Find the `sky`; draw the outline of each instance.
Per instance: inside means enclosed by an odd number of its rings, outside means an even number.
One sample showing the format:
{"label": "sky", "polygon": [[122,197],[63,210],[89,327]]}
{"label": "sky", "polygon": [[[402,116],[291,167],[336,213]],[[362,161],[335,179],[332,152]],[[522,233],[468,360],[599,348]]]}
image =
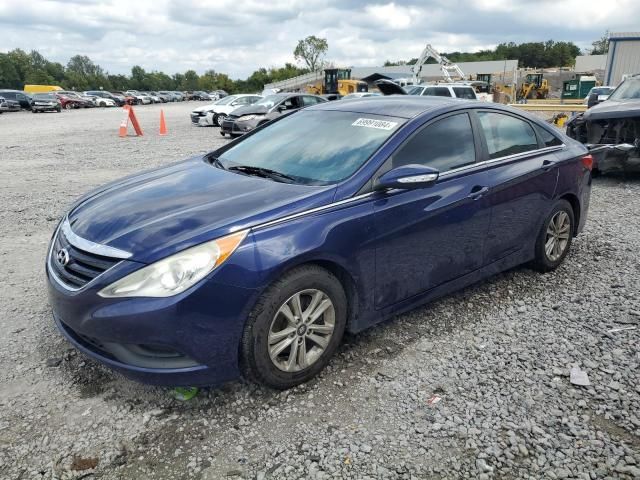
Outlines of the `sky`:
{"label": "sky", "polygon": [[607,30],[618,32],[639,30],[640,0],[610,0],[606,2],[589,0],[416,0],[391,2],[384,0],[126,0],[0,0],[0,53],[16,48],[37,50],[50,60],[66,63],[75,54],[86,55],[110,73],[129,73],[133,65],[170,74],[193,69],[200,73],[210,69],[229,74],[233,78],[244,78],[260,67],[282,66],[286,62],[294,62],[293,51],[299,39],[314,35],[327,39],[329,47],[326,59],[338,66],[379,66],[386,60],[406,60],[417,57],[428,42],[441,52],[456,51],[473,51],[495,47],[498,43],[554,40],[572,41],[585,50]]}

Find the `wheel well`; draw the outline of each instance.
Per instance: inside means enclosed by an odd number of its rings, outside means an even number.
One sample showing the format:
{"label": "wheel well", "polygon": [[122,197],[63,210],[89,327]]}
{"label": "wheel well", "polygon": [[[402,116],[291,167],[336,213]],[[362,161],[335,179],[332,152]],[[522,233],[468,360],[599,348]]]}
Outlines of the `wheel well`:
{"label": "wheel well", "polygon": [[573,194],[566,194],[560,198],[569,202],[573,210],[574,215],[575,219],[574,232],[574,237],[578,231],[578,227],[580,223],[580,204],[578,198]]}
{"label": "wheel well", "polygon": [[[358,303],[358,295],[354,280],[347,270],[341,266],[333,262],[324,260],[314,260],[305,265],[313,264],[325,269],[332,273],[340,282],[346,294],[348,304],[348,308],[347,331],[350,328],[356,318],[357,318],[359,301]],[[296,265],[296,267],[303,266],[301,265]]]}

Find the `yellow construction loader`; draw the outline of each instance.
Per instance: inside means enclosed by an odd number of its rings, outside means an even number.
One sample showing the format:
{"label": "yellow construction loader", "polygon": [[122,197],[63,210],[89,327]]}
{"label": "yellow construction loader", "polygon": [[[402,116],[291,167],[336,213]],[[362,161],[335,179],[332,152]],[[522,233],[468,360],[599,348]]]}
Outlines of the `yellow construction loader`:
{"label": "yellow construction loader", "polygon": [[324,81],[307,86],[306,91],[311,94],[322,95],[330,94],[343,96],[351,93],[368,91],[368,86],[366,82],[358,80],[351,79],[351,69],[328,68],[324,70]]}
{"label": "yellow construction loader", "polygon": [[518,90],[516,96],[517,100],[532,99],[546,99],[549,93],[549,88],[548,81],[544,79],[542,73],[532,73],[526,75],[525,79]]}

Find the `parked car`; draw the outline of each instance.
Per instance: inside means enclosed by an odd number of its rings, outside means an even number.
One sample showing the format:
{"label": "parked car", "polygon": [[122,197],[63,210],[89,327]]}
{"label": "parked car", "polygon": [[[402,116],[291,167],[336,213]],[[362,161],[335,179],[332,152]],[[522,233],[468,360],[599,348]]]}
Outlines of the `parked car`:
{"label": "parked car", "polygon": [[66,97],[75,101],[75,103],[71,103],[69,108],[92,108],[96,107],[93,97],[92,97],[81,92],[69,91],[59,90],[52,93]]}
{"label": "parked car", "polygon": [[[461,98],[471,100],[477,100],[477,96],[473,86],[459,83],[438,83],[440,84],[412,85],[403,88],[407,95],[430,96],[436,96],[457,98]],[[401,94],[402,87],[394,87],[387,84],[383,88],[377,87],[386,94]],[[384,88],[388,89],[389,93],[384,92]]]}
{"label": "parked car", "polygon": [[[98,100],[93,100],[97,107],[118,106],[122,106],[126,103],[124,97],[115,95],[110,92],[101,90],[93,90],[84,92],[86,96],[87,95],[95,97],[98,97]],[[107,100],[113,102],[112,106]]]}
{"label": "parked car", "polygon": [[173,102],[178,101],[178,97],[174,92],[168,91],[160,91],[158,92],[160,96],[166,97],[168,102]]}
{"label": "parked car", "polygon": [[202,126],[220,126],[225,117],[236,109],[253,104],[263,98],[258,95],[230,95],[214,103],[195,109],[191,114],[192,122]]}
{"label": "parked car", "polygon": [[202,91],[195,91],[191,93],[189,97],[190,100],[204,101],[211,101],[212,97],[207,93]]}
{"label": "parked car", "polygon": [[229,95],[227,92],[223,90],[214,90],[216,91],[209,92],[210,99],[215,101],[225,97]]}
{"label": "parked car", "polygon": [[137,98],[124,92],[120,91],[112,91],[111,93],[115,96],[124,99],[126,105],[137,105],[138,103]]}
{"label": "parked car", "polygon": [[593,106],[586,111],[575,116],[567,123],[567,135],[589,146],[595,159],[594,170],[600,173],[640,173],[640,142],[639,138],[640,126],[640,73],[626,78],[608,97],[606,101]]}
{"label": "parked car", "polygon": [[239,136],[248,132],[284,114],[288,114],[301,108],[327,102],[327,99],[316,95],[295,93],[280,93],[265,97],[252,105],[235,110],[222,121],[220,131],[221,135]]}
{"label": "parked car", "polygon": [[49,296],[55,323],[66,339],[82,352],[133,379],[161,385],[217,385],[242,375],[281,390],[308,381],[326,366],[347,331],[355,333],[433,299],[465,287],[484,278],[528,262],[541,272],[556,269],[568,255],[573,237],[583,231],[589,206],[592,159],[586,148],[535,117],[501,105],[429,97],[399,96],[325,103],[287,115],[206,155],[113,182],[77,201],[54,231],[46,262]]}
{"label": "parked car", "polygon": [[31,110],[32,97],[24,92],[17,90],[2,89],[0,92],[0,96],[4,97],[7,100],[12,100],[18,102],[21,108],[27,110]]}
{"label": "parked car", "polygon": [[3,97],[0,96],[0,112],[11,112],[20,111],[21,109],[19,101],[7,99]]}
{"label": "parked car", "polygon": [[615,87],[607,86],[600,86],[598,87],[594,87],[590,90],[585,98],[584,102],[589,108],[608,99],[609,95],[615,90]]}
{"label": "parked car", "polygon": [[151,92],[147,91],[142,91],[144,92],[139,92],[143,95],[147,96],[151,99],[151,103],[162,103],[162,99],[158,96]]}
{"label": "parked car", "polygon": [[62,106],[60,101],[54,93],[37,93],[33,95],[32,110],[33,113],[52,111],[60,113],[62,109]]}
{"label": "parked car", "polygon": [[151,92],[160,99],[162,103],[166,103],[170,101],[171,101],[171,96],[162,92]]}
{"label": "parked car", "polygon": [[138,104],[150,104],[153,102],[152,101],[151,97],[135,90],[129,90],[124,93],[126,93],[134,97],[135,97]]}
{"label": "parked car", "polygon": [[115,101],[113,99],[107,98],[91,95],[87,95],[92,101],[96,107],[115,107],[116,105]]}
{"label": "parked car", "polygon": [[88,107],[87,102],[91,104],[91,106],[96,106],[90,98],[86,97],[88,99],[82,99],[75,96],[64,93],[57,92],[53,92],[53,93],[59,101],[62,108],[68,110],[86,107]]}
{"label": "parked car", "polygon": [[185,101],[186,99],[186,97],[183,92],[177,91],[172,91],[176,98],[176,101]]}

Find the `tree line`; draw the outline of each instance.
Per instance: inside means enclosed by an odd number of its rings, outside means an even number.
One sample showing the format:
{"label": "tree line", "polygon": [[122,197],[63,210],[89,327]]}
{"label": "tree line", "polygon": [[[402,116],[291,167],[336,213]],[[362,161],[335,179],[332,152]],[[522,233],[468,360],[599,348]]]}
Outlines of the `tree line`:
{"label": "tree line", "polygon": [[[462,52],[456,51],[442,54],[453,63],[464,62],[500,60],[518,60],[519,68],[543,68],[572,66],[575,62],[575,57],[581,54],[580,48],[572,42],[567,42],[549,40],[545,42],[528,42],[517,44],[513,42],[499,44],[496,48],[481,50],[477,52]],[[384,66],[405,65],[412,65],[416,63],[417,57],[406,61],[386,61]],[[431,57],[426,63],[437,63]],[[596,42],[594,42],[594,50],[596,50]]]}
{"label": "tree line", "polygon": [[233,80],[226,74],[210,69],[199,75],[193,70],[171,75],[157,71],[147,71],[139,66],[132,67],[130,75],[110,74],[85,55],[72,56],[66,65],[48,60],[41,54],[34,50],[28,53],[20,49],[15,49],[5,53],[0,53],[0,88],[23,89],[25,84],[59,85],[65,89],[80,91],[102,88],[111,91],[122,91],[132,89],[144,91],[171,90],[191,91],[196,90],[211,91],[221,89],[229,93],[242,92],[261,92],[265,84],[286,79],[309,72],[307,68],[300,68],[293,64],[287,62],[284,67],[260,68],[252,73],[247,79]]}

